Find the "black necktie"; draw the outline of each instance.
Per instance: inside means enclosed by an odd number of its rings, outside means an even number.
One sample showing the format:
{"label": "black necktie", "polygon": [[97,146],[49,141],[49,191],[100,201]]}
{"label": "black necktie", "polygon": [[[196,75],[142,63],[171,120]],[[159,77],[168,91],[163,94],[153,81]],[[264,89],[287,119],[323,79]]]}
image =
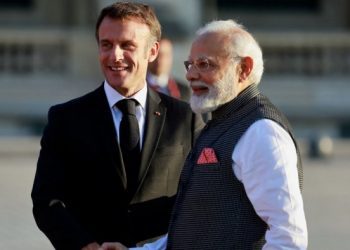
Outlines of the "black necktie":
{"label": "black necktie", "polygon": [[132,196],[136,190],[137,186],[140,161],[140,139],[138,122],[136,116],[136,107],[137,101],[133,99],[123,99],[116,104],[117,106],[123,114],[120,125],[119,134],[120,145],[123,157],[123,160],[127,176],[127,187],[129,195]]}

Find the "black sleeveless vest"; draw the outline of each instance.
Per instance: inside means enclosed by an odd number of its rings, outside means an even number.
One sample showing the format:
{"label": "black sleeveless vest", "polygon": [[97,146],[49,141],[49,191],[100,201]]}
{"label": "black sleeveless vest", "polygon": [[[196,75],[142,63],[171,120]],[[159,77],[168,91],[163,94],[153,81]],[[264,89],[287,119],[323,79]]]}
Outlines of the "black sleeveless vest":
{"label": "black sleeveless vest", "polygon": [[[267,226],[254,211],[253,207],[246,194],[243,185],[235,176],[232,169],[232,153],[236,144],[246,130],[256,121],[262,119],[270,119],[281,125],[293,138],[298,154],[298,169],[300,188],[302,188],[302,170],[298,148],[290,129],[289,123],[282,113],[273,106],[268,99],[259,93],[257,87],[254,83],[238,95],[235,99],[221,107],[213,113],[213,118],[203,130],[196,142],[195,146],[187,158],[180,179],[178,193],[169,228],[167,250],[184,250],[188,249],[209,250],[242,250],[261,249],[265,242],[264,238]],[[205,148],[214,150],[218,162],[203,164],[196,163],[201,153]]]}

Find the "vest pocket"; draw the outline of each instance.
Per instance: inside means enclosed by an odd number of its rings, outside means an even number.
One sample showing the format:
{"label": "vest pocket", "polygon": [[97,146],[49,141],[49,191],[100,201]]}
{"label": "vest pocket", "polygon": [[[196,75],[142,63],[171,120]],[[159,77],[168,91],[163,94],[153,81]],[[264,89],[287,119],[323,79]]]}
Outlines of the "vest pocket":
{"label": "vest pocket", "polygon": [[193,170],[201,172],[206,172],[219,171],[220,169],[220,163],[208,163],[206,164],[197,164],[195,165],[195,169]]}

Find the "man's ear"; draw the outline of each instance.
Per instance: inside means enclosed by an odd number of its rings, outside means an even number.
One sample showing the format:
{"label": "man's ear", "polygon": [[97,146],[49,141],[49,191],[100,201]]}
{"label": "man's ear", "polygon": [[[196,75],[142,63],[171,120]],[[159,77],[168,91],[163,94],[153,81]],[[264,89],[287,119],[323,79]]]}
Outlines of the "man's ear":
{"label": "man's ear", "polygon": [[248,56],[241,59],[240,65],[239,76],[239,82],[244,82],[249,76],[253,68],[253,65],[254,63],[252,58]]}
{"label": "man's ear", "polygon": [[151,48],[149,53],[150,53],[148,61],[151,62],[152,62],[157,58],[160,46],[159,42],[157,41],[155,42],[154,42]]}

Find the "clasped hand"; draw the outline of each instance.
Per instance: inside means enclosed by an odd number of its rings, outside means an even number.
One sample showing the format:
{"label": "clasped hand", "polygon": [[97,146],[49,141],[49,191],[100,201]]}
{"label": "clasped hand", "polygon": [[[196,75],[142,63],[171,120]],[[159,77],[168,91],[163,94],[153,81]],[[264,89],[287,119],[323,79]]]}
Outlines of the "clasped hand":
{"label": "clasped hand", "polygon": [[100,245],[98,243],[94,242],[89,244],[80,250],[128,250],[128,248],[121,244],[122,243],[116,242],[107,242]]}
{"label": "clasped hand", "polygon": [[98,250],[128,250],[128,248],[121,244],[122,243],[114,242],[115,243],[109,242],[105,242],[107,243],[103,243]]}

